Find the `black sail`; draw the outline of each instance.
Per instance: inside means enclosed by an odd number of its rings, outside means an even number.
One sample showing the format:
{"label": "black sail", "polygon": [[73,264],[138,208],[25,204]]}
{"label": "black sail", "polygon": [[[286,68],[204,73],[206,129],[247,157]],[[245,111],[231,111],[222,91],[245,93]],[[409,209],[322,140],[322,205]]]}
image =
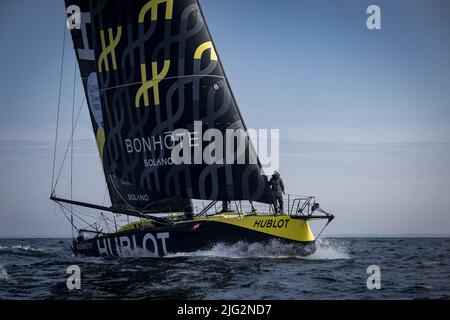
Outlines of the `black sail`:
{"label": "black sail", "polygon": [[191,200],[178,197],[164,195],[150,192],[140,187],[136,184],[122,179],[116,174],[117,170],[112,170],[111,159],[106,147],[105,123],[104,119],[108,119],[103,108],[102,95],[99,89],[98,80],[98,61],[95,55],[95,50],[93,49],[95,41],[92,19],[95,14],[91,11],[92,5],[87,1],[66,1],[66,3],[70,17],[69,22],[77,23],[74,13],[78,13],[77,8],[71,9],[73,5],[77,6],[80,10],[80,21],[79,28],[71,26],[71,33],[86,96],[87,103],[89,107],[91,120],[99,151],[100,157],[102,162],[107,185],[113,208],[131,210],[135,209],[141,212],[172,212],[187,211],[191,210],[192,205]]}
{"label": "black sail", "polygon": [[228,200],[249,200],[272,203],[272,196],[258,161],[254,162],[248,160],[254,151],[246,136],[245,141],[246,162],[206,163],[192,155],[192,163],[173,163],[172,152],[178,130],[183,129],[188,133],[189,153],[200,147],[201,155],[208,144],[198,142],[205,130],[215,129],[226,137],[226,129],[246,129],[198,4],[196,0],[66,0],[67,7],[78,6],[81,12],[81,26],[72,30],[72,36],[90,109],[92,121],[111,197],[116,205],[129,205],[142,209],[155,210],[163,208],[173,211],[189,206],[189,199]]}

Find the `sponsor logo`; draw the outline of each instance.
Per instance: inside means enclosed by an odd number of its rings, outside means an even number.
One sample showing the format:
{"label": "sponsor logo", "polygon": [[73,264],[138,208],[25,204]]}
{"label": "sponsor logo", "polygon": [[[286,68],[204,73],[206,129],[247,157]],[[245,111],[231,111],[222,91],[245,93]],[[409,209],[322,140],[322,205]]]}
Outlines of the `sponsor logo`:
{"label": "sponsor logo", "polygon": [[164,159],[159,159],[155,160],[151,159],[144,159],[144,166],[147,167],[155,167],[171,165],[173,164],[173,159],[171,158],[162,158]]}
{"label": "sponsor logo", "polygon": [[256,227],[261,228],[287,228],[289,221],[289,219],[276,220],[274,219],[261,219],[255,221],[253,227],[256,228]]}
{"label": "sponsor logo", "polygon": [[128,194],[127,196],[129,201],[149,201],[149,196],[146,194]]}
{"label": "sponsor logo", "polygon": [[146,233],[142,238],[142,240],[138,242],[135,235],[129,236],[110,237],[101,239],[97,239],[97,247],[99,255],[103,256],[138,257],[156,257],[168,254],[167,253],[167,245],[166,241],[170,238],[169,232],[163,232],[154,234],[150,233]]}
{"label": "sponsor logo", "polygon": [[141,138],[126,139],[124,140],[127,153],[142,153],[155,151],[167,149],[165,150],[171,150],[175,147],[176,143],[176,137],[173,132],[166,132],[160,135],[156,135],[151,137]]}
{"label": "sponsor logo", "polygon": [[[258,164],[258,160],[263,169],[269,172],[279,169],[279,129],[273,129],[250,129],[246,130],[230,128],[222,131],[215,128],[203,129],[208,126],[201,121],[194,121],[194,125],[191,131],[184,129],[178,129],[152,136],[142,137],[129,137],[123,140],[127,154],[142,154],[144,158],[144,167],[151,167],[179,165],[202,164],[212,165],[217,164],[221,165],[228,164]],[[146,157],[152,154],[152,158]]]}

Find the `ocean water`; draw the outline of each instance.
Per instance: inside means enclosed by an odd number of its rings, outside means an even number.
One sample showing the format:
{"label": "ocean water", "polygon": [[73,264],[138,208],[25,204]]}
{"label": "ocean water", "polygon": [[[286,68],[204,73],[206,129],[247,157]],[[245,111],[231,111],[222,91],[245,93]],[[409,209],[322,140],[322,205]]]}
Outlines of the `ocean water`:
{"label": "ocean water", "polygon": [[[97,258],[75,257],[69,247],[70,239],[0,239],[0,299],[213,299],[450,299],[450,238],[327,238],[320,241],[316,254],[308,257],[299,256],[295,246],[285,246],[275,241],[266,245],[241,243],[234,245],[219,244],[210,250],[171,255],[163,258]],[[81,272],[81,290],[71,290],[67,289],[67,268],[71,265],[79,265]],[[366,284],[368,276],[367,269],[370,265],[379,265],[381,274],[381,290],[369,290]]]}

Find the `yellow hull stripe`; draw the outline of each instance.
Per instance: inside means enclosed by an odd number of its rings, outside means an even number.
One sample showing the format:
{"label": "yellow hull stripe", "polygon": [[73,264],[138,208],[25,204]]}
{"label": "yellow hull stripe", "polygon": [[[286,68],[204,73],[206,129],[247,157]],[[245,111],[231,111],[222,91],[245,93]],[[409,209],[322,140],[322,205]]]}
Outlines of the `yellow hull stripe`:
{"label": "yellow hull stripe", "polygon": [[202,218],[202,220],[209,220],[229,224],[278,237],[290,240],[306,242],[314,241],[315,239],[307,221],[299,219],[293,219],[286,215],[274,217],[275,216],[246,216],[241,218],[236,215],[229,216],[225,215],[219,215],[207,218]]}

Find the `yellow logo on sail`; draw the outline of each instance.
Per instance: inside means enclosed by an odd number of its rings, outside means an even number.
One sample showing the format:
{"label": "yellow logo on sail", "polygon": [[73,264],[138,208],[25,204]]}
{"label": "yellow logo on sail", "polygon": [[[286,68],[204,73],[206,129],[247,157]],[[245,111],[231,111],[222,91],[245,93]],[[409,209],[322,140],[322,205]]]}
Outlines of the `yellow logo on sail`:
{"label": "yellow logo on sail", "polygon": [[197,48],[194,54],[194,59],[201,59],[204,52],[209,49],[211,50],[210,53],[210,59],[216,61],[218,60],[218,58],[215,50],[211,41],[207,41],[209,42],[205,42],[199,46]]}
{"label": "yellow logo on sail", "polygon": [[141,10],[139,15],[138,22],[141,23],[144,21],[145,16],[148,11],[151,11],[151,21],[156,21],[157,19],[158,9],[158,5],[163,4],[161,3],[166,3],[165,19],[167,20],[171,20],[172,19],[173,9],[173,0],[150,0],[143,6]]}
{"label": "yellow logo on sail", "polygon": [[153,93],[155,106],[160,106],[159,87],[159,82],[162,81],[167,74],[169,70],[170,64],[170,60],[165,60],[164,65],[162,71],[158,73],[158,62],[152,62],[152,70],[153,80],[147,81],[146,64],[141,64],[141,70],[142,84],[137,93],[135,100],[135,104],[136,108],[140,108],[140,101],[142,97],[144,101],[144,106],[148,107],[150,105],[149,100],[148,91],[153,87]]}
{"label": "yellow logo on sail", "polygon": [[103,161],[103,151],[105,143],[105,133],[103,128],[99,127],[96,134],[96,139],[98,148],[100,155],[100,157]]}
{"label": "yellow logo on sail", "polygon": [[98,66],[99,72],[103,72],[103,65],[105,66],[105,70],[109,72],[109,65],[108,56],[111,55],[112,64],[113,70],[117,70],[117,66],[115,50],[120,40],[122,33],[122,27],[118,25],[117,29],[117,33],[114,38],[112,28],[108,28],[108,33],[110,44],[106,45],[104,30],[100,30],[100,35],[102,48],[102,52],[99,57]]}

